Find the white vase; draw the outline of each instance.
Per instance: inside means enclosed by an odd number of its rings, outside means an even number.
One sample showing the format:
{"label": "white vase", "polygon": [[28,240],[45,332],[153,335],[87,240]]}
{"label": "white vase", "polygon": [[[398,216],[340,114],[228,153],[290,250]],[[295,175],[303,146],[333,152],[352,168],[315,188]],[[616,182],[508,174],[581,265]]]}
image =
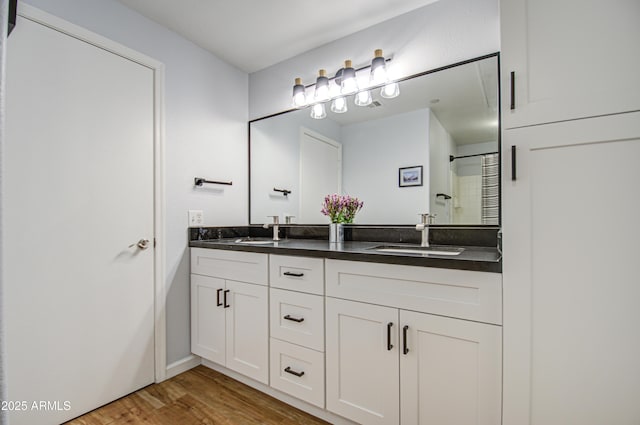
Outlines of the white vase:
{"label": "white vase", "polygon": [[344,228],[342,223],[329,223],[329,243],[344,243]]}

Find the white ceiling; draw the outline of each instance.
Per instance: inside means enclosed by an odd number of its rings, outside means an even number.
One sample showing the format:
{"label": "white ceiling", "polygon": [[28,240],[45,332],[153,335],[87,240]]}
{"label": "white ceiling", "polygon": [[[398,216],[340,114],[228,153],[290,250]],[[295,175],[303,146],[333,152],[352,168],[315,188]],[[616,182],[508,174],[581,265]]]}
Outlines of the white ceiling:
{"label": "white ceiling", "polygon": [[213,53],[221,59],[246,72],[251,73],[371,26],[439,0],[242,0],[117,0],[123,4],[158,22]]}

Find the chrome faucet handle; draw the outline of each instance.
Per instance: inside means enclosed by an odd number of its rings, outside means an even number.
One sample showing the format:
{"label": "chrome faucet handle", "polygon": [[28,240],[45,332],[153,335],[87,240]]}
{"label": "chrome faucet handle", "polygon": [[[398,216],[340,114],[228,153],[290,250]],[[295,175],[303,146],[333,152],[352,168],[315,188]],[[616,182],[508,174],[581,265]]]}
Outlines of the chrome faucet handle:
{"label": "chrome faucet handle", "polygon": [[292,215],[285,215],[285,224],[292,224],[292,219],[296,217]]}
{"label": "chrome faucet handle", "polygon": [[421,217],[421,222],[415,225],[416,231],[421,231],[422,235],[421,240],[421,247],[429,247],[429,229],[430,219],[429,221],[431,215],[428,213],[422,213],[418,215]]}
{"label": "chrome faucet handle", "polygon": [[437,216],[437,214],[430,214],[428,218],[428,222],[431,226],[431,224],[435,224],[435,220]]}
{"label": "chrome faucet handle", "polygon": [[278,215],[274,215],[272,216],[268,216],[266,217],[270,217],[274,220],[273,221],[271,224],[275,225],[279,224],[279,217]]}
{"label": "chrome faucet handle", "polygon": [[270,223],[263,224],[263,228],[267,228],[271,225],[273,228],[273,241],[278,241],[280,240],[279,235],[279,217],[278,215],[275,215],[271,216],[267,216],[272,218],[274,222]]}
{"label": "chrome faucet handle", "polygon": [[417,215],[421,217],[421,224],[428,224],[429,217],[432,216],[428,213],[421,213]]}
{"label": "chrome faucet handle", "polygon": [[270,216],[266,216],[273,219],[271,223],[265,223],[263,226],[264,229],[269,228],[269,226],[276,225],[280,224],[279,223],[279,216],[278,215],[274,215]]}

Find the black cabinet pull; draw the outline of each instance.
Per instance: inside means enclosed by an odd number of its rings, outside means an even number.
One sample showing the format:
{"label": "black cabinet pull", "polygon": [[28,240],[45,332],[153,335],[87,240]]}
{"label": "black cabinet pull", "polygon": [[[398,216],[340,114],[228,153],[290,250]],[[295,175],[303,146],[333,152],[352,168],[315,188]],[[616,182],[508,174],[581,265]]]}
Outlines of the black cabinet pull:
{"label": "black cabinet pull", "polygon": [[517,166],[516,159],[516,146],[512,144],[511,149],[511,160],[512,164],[511,171],[511,180],[516,182],[517,178],[517,171],[516,164]]}
{"label": "black cabinet pull", "polygon": [[511,110],[515,110],[515,73],[513,70],[510,74],[510,108]]}
{"label": "black cabinet pull", "polygon": [[409,328],[408,324],[403,327],[403,353],[404,355],[408,354],[409,350],[408,346],[407,345],[407,332]]}
{"label": "black cabinet pull", "polygon": [[304,371],[298,372],[297,372],[293,370],[289,367],[287,367],[283,370],[286,372],[293,375],[298,377],[302,377],[305,373]]}
{"label": "black cabinet pull", "polygon": [[224,308],[229,308],[230,306],[227,302],[227,294],[231,291],[229,290],[224,290]]}
{"label": "black cabinet pull", "polygon": [[286,276],[299,277],[303,277],[304,275],[304,273],[297,273],[289,272],[285,272],[282,274]]}
{"label": "black cabinet pull", "polygon": [[387,349],[388,351],[392,350],[393,346],[391,343],[391,329],[393,325],[392,321],[387,324]]}
{"label": "black cabinet pull", "polygon": [[220,294],[222,290],[221,288],[219,289],[217,289],[217,306],[221,306],[223,305],[221,301],[220,300]]}
{"label": "black cabinet pull", "polygon": [[284,319],[292,321],[299,323],[303,322],[304,320],[304,318],[295,318],[289,315],[286,315],[285,317],[284,315]]}

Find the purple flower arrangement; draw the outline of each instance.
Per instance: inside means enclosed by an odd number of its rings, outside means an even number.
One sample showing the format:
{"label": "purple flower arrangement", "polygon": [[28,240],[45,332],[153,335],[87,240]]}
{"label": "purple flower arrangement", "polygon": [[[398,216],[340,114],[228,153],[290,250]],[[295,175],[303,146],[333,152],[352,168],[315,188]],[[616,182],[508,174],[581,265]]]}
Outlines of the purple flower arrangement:
{"label": "purple flower arrangement", "polygon": [[321,212],[325,215],[329,217],[332,223],[344,223],[348,224],[353,223],[356,214],[363,206],[363,202],[356,198],[354,198],[348,195],[344,195],[332,194],[325,197]]}

